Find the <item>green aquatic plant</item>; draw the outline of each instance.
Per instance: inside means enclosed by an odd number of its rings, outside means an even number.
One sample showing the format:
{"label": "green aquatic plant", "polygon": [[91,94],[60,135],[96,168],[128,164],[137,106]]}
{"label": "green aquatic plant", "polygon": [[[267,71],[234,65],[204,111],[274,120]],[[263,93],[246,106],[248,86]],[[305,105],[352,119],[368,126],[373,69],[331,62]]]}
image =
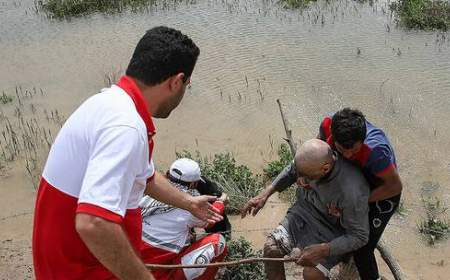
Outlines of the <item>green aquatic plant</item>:
{"label": "green aquatic plant", "polygon": [[[265,280],[263,263],[244,264],[237,266],[233,266],[227,267],[219,272],[219,278],[215,279],[230,280]],[[241,260],[242,259],[254,257],[261,257],[263,252],[254,250],[251,243],[242,237],[238,239],[229,241],[227,245],[228,251],[225,261]]]}
{"label": "green aquatic plant", "polygon": [[29,177],[34,187],[37,187],[48,150],[53,142],[52,132],[58,129],[64,121],[65,118],[56,110],[50,110],[50,113],[33,102],[36,96],[44,96],[43,90],[35,88],[23,90],[21,86],[17,86],[15,90],[15,98],[10,97],[7,93],[3,93],[2,99],[12,103],[11,108],[4,113],[0,119],[0,169],[4,169],[13,162],[18,160],[23,161],[24,170]]}
{"label": "green aquatic plant", "polygon": [[450,25],[450,2],[443,0],[400,0],[390,5],[390,9],[396,13],[396,19],[399,24],[409,29],[415,29],[428,30],[432,29],[443,30],[445,31],[449,29]]}
{"label": "green aquatic plant", "polygon": [[280,0],[280,4],[285,8],[290,9],[299,9],[307,7],[311,2],[315,2],[318,0]]}
{"label": "green aquatic plant", "polygon": [[4,91],[1,96],[0,94],[0,102],[3,104],[7,104],[12,102],[13,100],[13,98],[5,93]]}
{"label": "green aquatic plant", "polygon": [[159,5],[163,7],[168,7],[181,1],[173,0],[35,0],[36,11],[43,11],[49,17],[59,19],[64,19],[87,15],[98,12],[110,14],[119,13],[125,10],[138,11],[144,10],[149,7]]}
{"label": "green aquatic plant", "polygon": [[279,158],[268,163],[267,167],[263,170],[265,175],[269,178],[272,178],[276,176],[288,165],[292,162],[293,158],[292,154],[288,145],[286,144],[281,144],[278,149],[277,153]]}
{"label": "green aquatic plant", "polygon": [[444,217],[447,208],[442,205],[440,200],[437,197],[433,198],[422,198],[423,205],[426,211],[426,218],[419,223],[418,227],[419,231],[426,239],[430,245],[434,245],[438,241],[447,238],[450,233],[450,225],[448,221]]}

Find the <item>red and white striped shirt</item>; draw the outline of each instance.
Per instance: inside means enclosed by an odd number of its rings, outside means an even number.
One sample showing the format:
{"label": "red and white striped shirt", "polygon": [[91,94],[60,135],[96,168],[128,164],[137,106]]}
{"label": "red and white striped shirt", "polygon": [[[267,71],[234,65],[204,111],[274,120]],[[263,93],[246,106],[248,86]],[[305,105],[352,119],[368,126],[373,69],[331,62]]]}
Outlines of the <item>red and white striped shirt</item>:
{"label": "red and white striped shirt", "polygon": [[91,214],[122,225],[136,251],[140,250],[142,219],[138,204],[143,195],[147,180],[154,175],[154,167],[151,158],[152,142],[151,137],[154,133],[154,127],[141,93],[132,79],[124,75],[118,83],[85,101],[69,118],[59,132],[50,151],[38,191],[35,212],[33,236],[33,254],[36,279],[110,279],[114,277],[90,252],[75,230],[75,214],[80,213]]}

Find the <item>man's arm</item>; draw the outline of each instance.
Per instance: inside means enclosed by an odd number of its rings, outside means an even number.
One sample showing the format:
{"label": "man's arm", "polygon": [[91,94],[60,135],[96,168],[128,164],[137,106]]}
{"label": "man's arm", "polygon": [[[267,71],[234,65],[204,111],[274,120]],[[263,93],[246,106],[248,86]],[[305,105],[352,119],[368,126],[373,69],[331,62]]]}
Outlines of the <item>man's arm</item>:
{"label": "man's arm", "polygon": [[[368,242],[369,232],[369,222],[368,215],[369,209],[367,201],[368,197],[367,195],[362,195],[356,196],[356,194],[349,194],[349,201],[345,201],[342,207],[342,214],[340,217],[342,226],[345,230],[345,234],[337,238],[333,239],[330,243],[330,256],[340,255],[357,250],[363,246]],[[358,188],[364,188],[368,190],[368,186],[364,185],[362,186],[358,186]]]}
{"label": "man's arm", "polygon": [[[363,195],[354,198],[343,206],[343,211],[341,215],[341,223],[345,230],[346,233],[334,239],[327,243],[315,244],[304,248],[296,262],[297,264],[305,266],[315,266],[323,259],[330,256],[342,255],[356,250],[362,247],[368,242],[369,232],[369,228],[367,195]],[[363,187],[369,189],[369,186],[360,186]]]}
{"label": "man's arm", "polygon": [[77,213],[75,221],[76,230],[90,251],[104,266],[120,279],[124,280],[126,279],[153,280],[154,278],[134,251],[121,225],[89,214],[81,213]]}
{"label": "man's arm", "polygon": [[379,178],[383,179],[383,184],[371,192],[369,198],[369,202],[373,202],[382,200],[390,198],[397,195],[401,193],[403,186],[400,177],[396,168],[392,166],[392,168],[388,170],[382,174],[379,174]]}
{"label": "man's arm", "polygon": [[275,179],[272,183],[265,188],[262,192],[255,197],[249,200],[244,206],[241,211],[241,218],[243,218],[248,214],[252,214],[254,217],[259,211],[259,210],[263,208],[266,202],[271,195],[277,191],[280,192],[284,190],[296,182],[297,178],[296,168],[294,162],[293,162],[285,168]]}
{"label": "man's arm", "polygon": [[180,191],[175,187],[162,175],[157,172],[155,172],[153,179],[148,184],[145,193],[159,201],[163,202],[188,211],[198,218],[209,223],[215,223],[222,220],[222,216],[218,214],[218,210],[209,203],[217,200],[217,198],[213,196],[200,196],[194,197],[184,192]]}

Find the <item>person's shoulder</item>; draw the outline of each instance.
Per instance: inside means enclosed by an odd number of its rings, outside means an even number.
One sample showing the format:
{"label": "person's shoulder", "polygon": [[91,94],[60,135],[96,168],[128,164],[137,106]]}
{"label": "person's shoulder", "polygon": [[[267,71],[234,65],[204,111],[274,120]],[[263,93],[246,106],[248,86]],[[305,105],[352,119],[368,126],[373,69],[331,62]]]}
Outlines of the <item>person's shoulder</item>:
{"label": "person's shoulder", "polygon": [[118,86],[113,85],[109,88],[103,89],[100,93],[96,94],[86,101],[87,110],[93,115],[100,128],[115,126],[128,126],[134,128],[143,133],[145,133],[146,129],[145,124],[139,115],[131,98]]}
{"label": "person's shoulder", "polygon": [[363,195],[368,195],[369,189],[369,185],[360,167],[353,163],[341,157],[339,159],[341,166],[341,171],[340,173],[342,185],[341,187],[344,188],[344,193],[348,195],[353,196],[353,195],[357,197]]}
{"label": "person's shoulder", "polygon": [[382,149],[383,147],[387,147],[391,145],[388,138],[386,134],[381,128],[377,127],[370,123],[370,122],[366,121],[366,127],[367,129],[366,138],[364,142],[371,150]]}

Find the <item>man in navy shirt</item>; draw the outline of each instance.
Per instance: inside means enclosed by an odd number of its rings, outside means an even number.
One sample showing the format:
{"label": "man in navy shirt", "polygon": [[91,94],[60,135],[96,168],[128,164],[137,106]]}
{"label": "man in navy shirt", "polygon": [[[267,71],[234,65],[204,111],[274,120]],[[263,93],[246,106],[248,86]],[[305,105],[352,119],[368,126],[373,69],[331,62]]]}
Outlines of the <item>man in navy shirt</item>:
{"label": "man in navy shirt", "polygon": [[382,130],[376,127],[366,120],[364,115],[359,111],[348,108],[344,108],[336,113],[332,116],[325,117],[320,126],[319,138],[328,143],[331,147],[339,152],[347,159],[360,166],[370,186],[371,190],[369,198],[369,217],[370,227],[369,242],[354,253],[354,260],[362,280],[380,279],[374,251],[379,240],[386,226],[399,204],[402,188],[402,183],[398,173],[397,165],[394,151],[387,137]]}

